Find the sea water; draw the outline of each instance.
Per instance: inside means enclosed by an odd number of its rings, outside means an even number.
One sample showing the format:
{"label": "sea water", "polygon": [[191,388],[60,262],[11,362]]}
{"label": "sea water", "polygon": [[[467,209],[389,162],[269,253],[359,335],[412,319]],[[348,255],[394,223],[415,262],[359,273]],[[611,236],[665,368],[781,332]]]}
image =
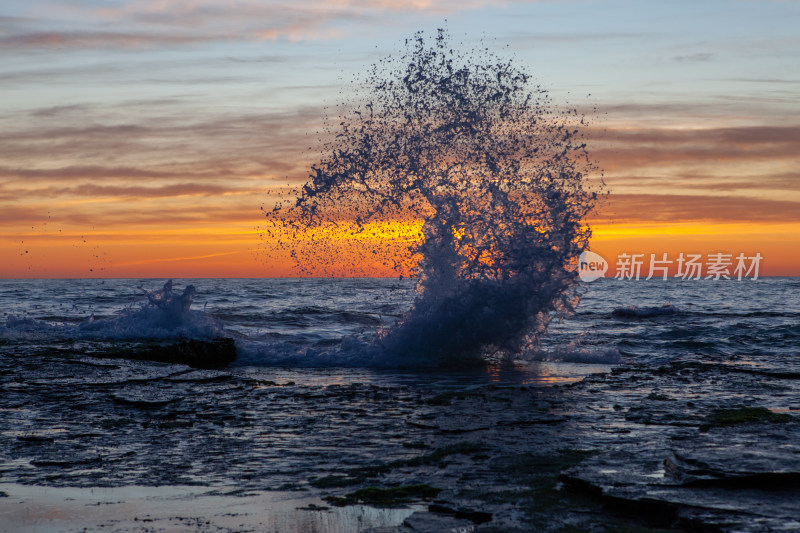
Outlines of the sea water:
{"label": "sea water", "polygon": [[[288,496],[267,497],[261,511],[279,513],[284,523],[309,521],[275,502],[288,501],[299,507],[294,490],[308,490],[308,480],[347,469],[406,458],[418,452],[403,445],[432,438],[425,421],[429,403],[437,394],[479,390],[488,387],[557,388],[556,396],[576,409],[578,391],[560,386],[614,370],[629,369],[634,377],[673,363],[714,365],[715,383],[692,389],[692,397],[714,398],[716,385],[725,384],[725,401],[753,401],[754,389],[738,385],[742,371],[779,379],[799,375],[800,301],[790,296],[800,291],[800,278],[763,278],[756,280],[601,280],[580,286],[583,296],[575,314],[553,323],[535,350],[509,358],[487,356],[483,364],[449,358],[446,364],[410,364],[386,352],[366,349],[407,314],[415,299],[414,281],[391,279],[209,279],[173,280],[172,293],[176,299],[192,284],[196,290],[190,307],[173,306],[171,314],[151,301],[168,280],[0,280],[0,491],[29,495],[21,507],[2,508],[22,524],[28,523],[14,509],[46,500],[18,487],[195,487],[197,499],[214,490],[224,506],[230,496],[289,490]],[[115,351],[143,341],[167,342],[187,337],[203,339],[222,336],[234,338],[239,358],[227,369],[214,371],[109,357]],[[324,523],[314,531],[347,531],[347,520],[379,526],[393,523],[385,516],[375,517],[362,507]],[[771,396],[777,407],[792,410],[799,399],[782,389]],[[474,423],[495,423],[501,413],[469,411]],[[141,510],[143,503],[127,500],[125,508]],[[318,492],[300,496],[321,504]],[[623,402],[614,395],[601,402]],[[143,498],[162,498],[145,490]],[[551,433],[537,430],[543,440]]]}
{"label": "sea water", "polygon": [[[368,346],[382,343],[382,336],[408,313],[416,297],[414,279],[203,279],[175,280],[177,294],[192,285],[197,292],[190,307],[176,309],[171,316],[149,302],[147,294],[157,293],[167,280],[120,280],[0,280],[0,339],[4,356],[49,355],[55,351],[79,355],[98,347],[140,340],[231,337],[237,342],[237,367],[330,368],[433,368],[446,371],[468,370],[470,361],[460,366],[456,358],[443,367],[438,361],[403,360],[386,353],[384,361]],[[582,297],[577,313],[552,325],[535,350],[511,357],[508,361],[539,361],[610,364],[633,362],[655,363],[677,359],[735,362],[793,368],[799,331],[800,301],[792,296],[800,290],[800,279],[779,277],[754,280],[601,280],[581,285]]]}

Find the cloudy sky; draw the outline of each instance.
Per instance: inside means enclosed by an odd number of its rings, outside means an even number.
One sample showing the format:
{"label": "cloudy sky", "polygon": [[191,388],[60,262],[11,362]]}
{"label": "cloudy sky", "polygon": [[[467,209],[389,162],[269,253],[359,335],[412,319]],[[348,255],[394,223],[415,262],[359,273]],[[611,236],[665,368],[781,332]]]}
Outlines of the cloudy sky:
{"label": "cloudy sky", "polygon": [[498,54],[515,57],[560,102],[597,109],[590,148],[603,170],[612,195],[594,216],[595,249],[609,257],[621,253],[762,253],[764,273],[800,275],[800,1],[578,1],[402,0],[326,1],[96,0],[3,2],[0,15],[0,277],[266,276],[291,274],[286,265],[261,253],[261,205],[269,205],[277,188],[304,181],[325,107],[335,105],[351,78],[382,57],[398,50],[413,32],[445,26],[465,48],[487,43]]}

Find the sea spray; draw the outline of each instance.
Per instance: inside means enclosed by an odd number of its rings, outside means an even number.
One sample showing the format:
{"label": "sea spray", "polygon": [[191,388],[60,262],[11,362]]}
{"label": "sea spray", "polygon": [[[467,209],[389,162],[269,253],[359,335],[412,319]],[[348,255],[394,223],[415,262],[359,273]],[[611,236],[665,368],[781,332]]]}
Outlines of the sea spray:
{"label": "sea spray", "polygon": [[551,319],[572,312],[577,304],[575,260],[587,247],[590,231],[584,220],[603,188],[589,180],[596,168],[589,157],[583,137],[587,121],[575,110],[554,106],[546,90],[533,84],[531,76],[510,60],[500,58],[484,48],[464,51],[453,45],[446,31],[440,29],[433,39],[419,31],[399,57],[389,57],[372,66],[364,79],[353,83],[352,93],[327,121],[322,157],[311,169],[308,182],[270,212],[271,237],[293,256],[302,273],[330,275],[354,272],[342,266],[384,264],[401,273],[409,271],[418,278],[418,295],[411,310],[397,325],[381,333],[375,344],[387,358],[399,357],[408,364],[478,361],[488,353],[519,354],[532,347]]}
{"label": "sea spray", "polygon": [[112,317],[96,318],[94,313],[77,323],[36,319],[23,316],[9,315],[4,323],[0,323],[0,340],[29,341],[52,339],[67,339],[101,341],[128,340],[133,341],[187,339],[205,340],[228,336],[222,324],[208,313],[190,308],[197,291],[193,285],[187,285],[181,294],[173,292],[173,283],[170,279],[158,290],[141,289],[147,301],[125,306]]}

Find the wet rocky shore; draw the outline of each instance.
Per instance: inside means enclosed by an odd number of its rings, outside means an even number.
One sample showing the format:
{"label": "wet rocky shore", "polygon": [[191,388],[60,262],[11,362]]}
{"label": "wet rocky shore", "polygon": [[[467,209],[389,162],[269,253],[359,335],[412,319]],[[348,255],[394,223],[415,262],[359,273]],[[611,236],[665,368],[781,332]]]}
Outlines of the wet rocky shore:
{"label": "wet rocky shore", "polygon": [[[309,531],[346,531],[345,517],[368,509],[393,511],[390,520],[358,519],[359,529],[384,532],[463,531],[790,531],[800,528],[800,374],[761,370],[749,364],[674,362],[662,365],[624,365],[573,383],[545,387],[513,381],[523,371],[509,368],[495,384],[485,377],[425,374],[393,374],[335,369],[198,369],[156,362],[93,358],[52,351],[37,357],[8,355],[2,358],[0,413],[0,515],[9,523],[27,524],[21,511],[34,503],[24,487],[190,487],[211,492],[209,503],[189,517],[204,530],[264,530],[269,509],[255,505],[231,508],[231,501],[271,494],[290,495],[293,513],[286,523],[311,524]],[[74,529],[115,525],[121,530],[144,530],[176,520],[168,510],[144,524],[145,511],[128,511]]]}

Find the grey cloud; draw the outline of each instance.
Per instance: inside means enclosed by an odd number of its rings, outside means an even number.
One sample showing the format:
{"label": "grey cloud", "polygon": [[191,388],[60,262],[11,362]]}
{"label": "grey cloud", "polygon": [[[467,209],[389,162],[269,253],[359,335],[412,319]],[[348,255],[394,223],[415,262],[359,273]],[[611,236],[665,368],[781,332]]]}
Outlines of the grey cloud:
{"label": "grey cloud", "polygon": [[753,198],[712,195],[635,194],[614,194],[602,211],[596,215],[597,220],[609,219],[615,222],[632,222],[647,221],[666,222],[685,221],[744,222],[785,222],[789,220],[798,220],[797,214],[800,210],[800,202],[778,201]]}
{"label": "grey cloud", "polygon": [[692,53],[694,54],[682,55],[673,57],[672,59],[679,62],[706,62],[710,61],[714,59],[714,54],[710,53]]}

